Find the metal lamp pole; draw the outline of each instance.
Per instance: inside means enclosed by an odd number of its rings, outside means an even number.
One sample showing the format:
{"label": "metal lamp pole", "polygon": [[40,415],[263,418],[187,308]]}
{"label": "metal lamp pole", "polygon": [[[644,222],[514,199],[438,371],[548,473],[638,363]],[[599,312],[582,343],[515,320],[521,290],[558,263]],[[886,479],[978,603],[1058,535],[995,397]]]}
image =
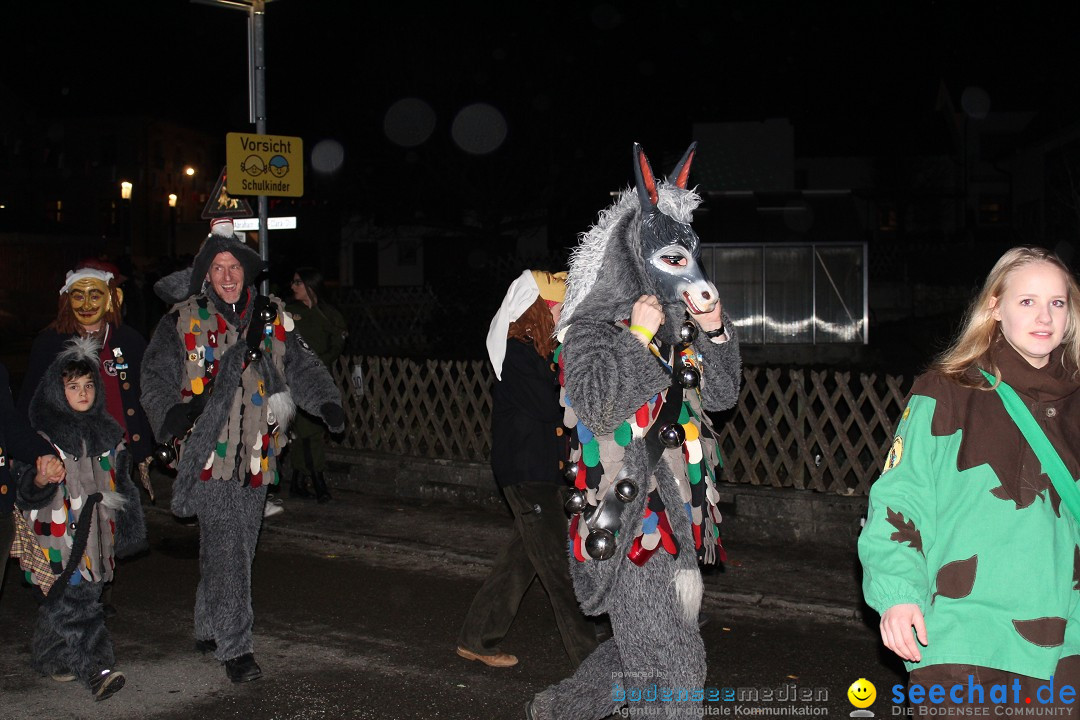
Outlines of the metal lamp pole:
{"label": "metal lamp pole", "polygon": [[[266,91],[265,76],[266,70],[264,28],[266,3],[272,0],[191,0],[191,2],[244,11],[248,13],[249,95],[249,121],[255,124],[257,134],[267,134]],[[268,197],[260,194],[257,198],[259,225],[259,255],[265,264],[269,265],[268,228]],[[265,278],[260,285],[260,293],[266,296],[269,292],[269,282]]]}

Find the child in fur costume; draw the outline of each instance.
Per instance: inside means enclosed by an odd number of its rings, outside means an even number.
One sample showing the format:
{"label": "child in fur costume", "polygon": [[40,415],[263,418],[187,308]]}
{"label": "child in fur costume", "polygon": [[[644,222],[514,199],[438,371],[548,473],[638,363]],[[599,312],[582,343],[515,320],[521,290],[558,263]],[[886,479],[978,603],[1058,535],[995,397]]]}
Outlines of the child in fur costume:
{"label": "child in fur costume", "polygon": [[17,504],[37,546],[16,548],[28,580],[46,595],[39,612],[31,647],[32,668],[59,681],[78,680],[90,688],[96,701],[106,699],[123,687],[125,677],[113,668],[115,659],[100,600],[103,584],[113,578],[114,558],[132,554],[146,548],[146,532],[138,491],[131,480],[131,459],[123,443],[123,430],[108,414],[98,371],[97,346],[91,339],[74,339],[50,366],[30,403],[30,420],[35,429],[59,451],[67,476],[61,481],[40,476],[29,468],[18,479]]}

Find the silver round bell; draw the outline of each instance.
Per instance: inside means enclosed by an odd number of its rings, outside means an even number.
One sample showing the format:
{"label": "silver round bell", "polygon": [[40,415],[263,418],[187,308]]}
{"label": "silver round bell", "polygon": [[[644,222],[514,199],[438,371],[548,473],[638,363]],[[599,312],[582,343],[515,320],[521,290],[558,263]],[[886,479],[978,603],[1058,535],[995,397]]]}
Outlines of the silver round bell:
{"label": "silver round bell", "polygon": [[638,486],[633,482],[627,479],[624,479],[615,484],[614,492],[617,498],[624,503],[632,501],[638,494]]}
{"label": "silver round bell", "polygon": [[676,448],[682,445],[685,441],[685,431],[681,424],[677,423],[668,423],[661,427],[659,431],[659,438],[662,444],[668,448]]}
{"label": "silver round bell", "polygon": [[254,348],[249,348],[246,353],[246,358],[249,363],[256,362],[262,357],[262,353],[258,349]]}
{"label": "silver round bell", "polygon": [[680,342],[685,346],[691,345],[698,335],[698,326],[694,321],[686,320],[680,327],[678,333]]}
{"label": "silver round bell", "polygon": [[616,547],[615,537],[613,533],[603,528],[592,530],[587,537],[585,543],[586,552],[593,558],[599,560],[605,560],[609,559],[614,555]]}
{"label": "silver round bell", "polygon": [[578,467],[577,463],[569,462],[564,467],[562,471],[564,479],[569,483],[574,483],[576,480],[578,472]]}
{"label": "silver round bell", "polygon": [[268,305],[261,308],[259,312],[260,319],[264,324],[268,324],[274,321],[277,316],[276,308]]}
{"label": "silver round bell", "polygon": [[684,388],[696,388],[700,383],[700,373],[696,368],[689,366],[684,366],[678,371],[676,378],[678,383]]}
{"label": "silver round bell", "polygon": [[584,511],[588,504],[585,494],[581,492],[575,492],[570,494],[564,504],[564,509],[571,514],[579,514]]}

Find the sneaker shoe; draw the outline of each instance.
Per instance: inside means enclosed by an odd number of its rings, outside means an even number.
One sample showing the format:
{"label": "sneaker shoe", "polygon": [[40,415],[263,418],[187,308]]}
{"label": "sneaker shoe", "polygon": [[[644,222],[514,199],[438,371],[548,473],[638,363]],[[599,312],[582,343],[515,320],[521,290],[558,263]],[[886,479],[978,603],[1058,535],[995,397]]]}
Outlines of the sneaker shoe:
{"label": "sneaker shoe", "polygon": [[123,687],[126,679],[122,672],[105,669],[90,679],[90,689],[94,696],[95,701],[101,701],[110,697]]}
{"label": "sneaker shoe", "polygon": [[264,518],[268,518],[283,513],[284,509],[280,503],[280,499],[275,503],[268,500],[264,508]]}

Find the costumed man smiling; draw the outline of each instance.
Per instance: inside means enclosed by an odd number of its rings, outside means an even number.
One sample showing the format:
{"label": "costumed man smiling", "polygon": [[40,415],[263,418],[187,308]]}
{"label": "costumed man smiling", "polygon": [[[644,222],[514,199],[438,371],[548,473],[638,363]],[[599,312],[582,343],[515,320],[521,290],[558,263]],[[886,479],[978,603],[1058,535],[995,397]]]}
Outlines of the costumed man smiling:
{"label": "costumed man smiling", "polygon": [[231,219],[216,219],[191,268],[171,274],[155,284],[155,293],[173,306],[154,331],[144,359],[142,403],[160,438],[174,438],[178,447],[177,474],[173,490],[172,511],[180,516],[198,516],[200,533],[200,578],[195,601],[195,645],[200,652],[213,652],[233,682],[257,680],[263,674],[253,655],[251,585],[251,568],[261,525],[268,485],[278,482],[277,459],[287,441],[286,430],[297,406],[323,420],[333,432],[343,429],[344,419],[339,392],[329,372],[294,331],[294,324],[278,298],[257,295],[253,280],[263,269],[261,258],[234,233]]}

